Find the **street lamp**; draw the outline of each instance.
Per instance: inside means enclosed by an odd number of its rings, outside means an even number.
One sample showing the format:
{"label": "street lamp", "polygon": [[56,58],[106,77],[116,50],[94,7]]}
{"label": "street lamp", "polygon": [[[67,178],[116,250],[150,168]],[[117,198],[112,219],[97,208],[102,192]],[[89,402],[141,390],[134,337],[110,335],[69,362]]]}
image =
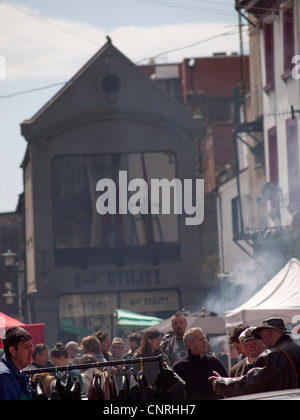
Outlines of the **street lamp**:
{"label": "street lamp", "polygon": [[16,258],[17,254],[13,252],[9,249],[6,252],[1,254],[1,258],[2,256],[4,259],[4,263],[6,267],[7,267],[9,271],[11,271],[13,266],[14,266],[15,260],[15,256]]}
{"label": "street lamp", "polygon": [[13,253],[9,248],[8,250],[0,255],[4,259],[4,263],[7,268],[9,273],[17,273],[17,295],[13,291],[13,286],[11,282],[5,282],[4,287],[5,285],[5,291],[2,295],[5,300],[7,305],[12,305],[16,296],[18,299],[18,307],[19,317],[22,317],[23,308],[22,307],[22,294],[19,294],[22,288],[23,280],[19,277],[19,273],[25,273],[25,270],[18,270],[18,262],[16,262],[17,253]]}
{"label": "street lamp", "polygon": [[2,294],[2,295],[5,299],[7,305],[12,305],[14,301],[15,296],[16,298],[16,294],[14,294],[11,290],[7,290],[7,292]]}

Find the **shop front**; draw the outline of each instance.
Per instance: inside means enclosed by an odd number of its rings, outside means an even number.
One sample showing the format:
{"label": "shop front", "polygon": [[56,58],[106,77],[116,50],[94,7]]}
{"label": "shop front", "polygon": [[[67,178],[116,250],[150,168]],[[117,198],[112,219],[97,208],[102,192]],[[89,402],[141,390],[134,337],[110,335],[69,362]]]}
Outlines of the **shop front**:
{"label": "shop front", "polygon": [[141,329],[133,326],[128,329],[120,328],[117,323],[116,312],[117,309],[122,309],[141,314],[156,316],[160,315],[160,317],[165,314],[166,318],[171,312],[175,312],[180,309],[179,296],[177,290],[166,290],[156,291],[113,293],[74,294],[63,295],[59,298],[59,312],[60,324],[66,324],[66,320],[70,322],[80,330],[93,334],[99,330],[108,330],[111,336],[120,335],[124,336],[129,332]]}

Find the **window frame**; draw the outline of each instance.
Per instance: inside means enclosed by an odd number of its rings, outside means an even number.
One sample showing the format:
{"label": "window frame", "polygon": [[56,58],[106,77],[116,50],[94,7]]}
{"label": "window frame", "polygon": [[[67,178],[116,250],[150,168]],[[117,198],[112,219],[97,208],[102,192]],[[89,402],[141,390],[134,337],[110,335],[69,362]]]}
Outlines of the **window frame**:
{"label": "window frame", "polygon": [[274,41],[274,24],[273,23],[269,24],[264,24],[264,35],[265,57],[265,64],[266,84],[263,90],[267,93],[275,88],[275,64]]}
{"label": "window frame", "polygon": [[[97,246],[98,245],[91,246],[65,247],[63,248],[56,244],[56,236],[55,231],[56,227],[55,216],[55,206],[54,201],[55,197],[54,176],[54,162],[56,158],[75,156],[96,156],[92,153],[89,154],[82,154],[78,155],[74,154],[58,155],[53,158],[51,172],[52,186],[53,226],[53,245],[55,265],[60,267],[65,266],[79,265],[82,269],[92,265],[112,265],[123,266],[124,264],[145,263],[149,263],[156,265],[163,261],[181,261],[181,255],[180,242],[181,244],[180,219],[181,215],[177,215],[177,225],[178,239],[174,242],[155,242],[143,244],[121,244],[117,243],[113,245]],[[174,174],[176,178],[178,172],[177,167],[178,163],[176,154],[172,151],[158,151],[154,150],[152,151],[142,152],[138,151],[132,152],[122,152],[126,155],[131,154],[139,154],[148,153],[152,154],[159,153],[171,153],[174,157]],[[97,153],[97,155],[116,155],[119,153],[113,152],[111,153]],[[155,217],[150,214],[149,217]]]}
{"label": "window frame", "polygon": [[292,59],[295,54],[295,40],[294,21],[295,17],[294,16],[294,7],[284,10],[282,15],[283,17],[283,66],[284,72],[281,76],[282,81],[287,81],[292,75],[293,64],[292,63]]}

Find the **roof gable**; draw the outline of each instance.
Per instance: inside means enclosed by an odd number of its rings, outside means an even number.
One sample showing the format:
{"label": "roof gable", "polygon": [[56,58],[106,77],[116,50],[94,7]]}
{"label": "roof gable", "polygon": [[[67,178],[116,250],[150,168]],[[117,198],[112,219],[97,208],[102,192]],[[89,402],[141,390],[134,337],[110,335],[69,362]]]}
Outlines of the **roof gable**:
{"label": "roof gable", "polygon": [[46,132],[48,128],[58,126],[69,120],[81,120],[83,116],[99,114],[104,115],[120,115],[137,116],[176,122],[192,127],[193,117],[182,105],[165,92],[147,75],[118,50],[109,39],[107,43],[76,73],[64,87],[29,120],[24,121],[21,125],[23,134],[27,140],[37,136],[42,132]]}

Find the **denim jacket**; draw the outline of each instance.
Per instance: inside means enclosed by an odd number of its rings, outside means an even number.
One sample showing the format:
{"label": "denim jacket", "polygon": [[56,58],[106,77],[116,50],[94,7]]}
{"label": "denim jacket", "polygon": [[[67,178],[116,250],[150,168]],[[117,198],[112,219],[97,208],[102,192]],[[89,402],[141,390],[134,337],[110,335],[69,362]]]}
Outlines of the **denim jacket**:
{"label": "denim jacket", "polygon": [[32,400],[33,392],[32,388],[29,385],[29,381],[27,375],[19,371],[12,361],[8,355],[4,354],[0,363],[0,400]]}

